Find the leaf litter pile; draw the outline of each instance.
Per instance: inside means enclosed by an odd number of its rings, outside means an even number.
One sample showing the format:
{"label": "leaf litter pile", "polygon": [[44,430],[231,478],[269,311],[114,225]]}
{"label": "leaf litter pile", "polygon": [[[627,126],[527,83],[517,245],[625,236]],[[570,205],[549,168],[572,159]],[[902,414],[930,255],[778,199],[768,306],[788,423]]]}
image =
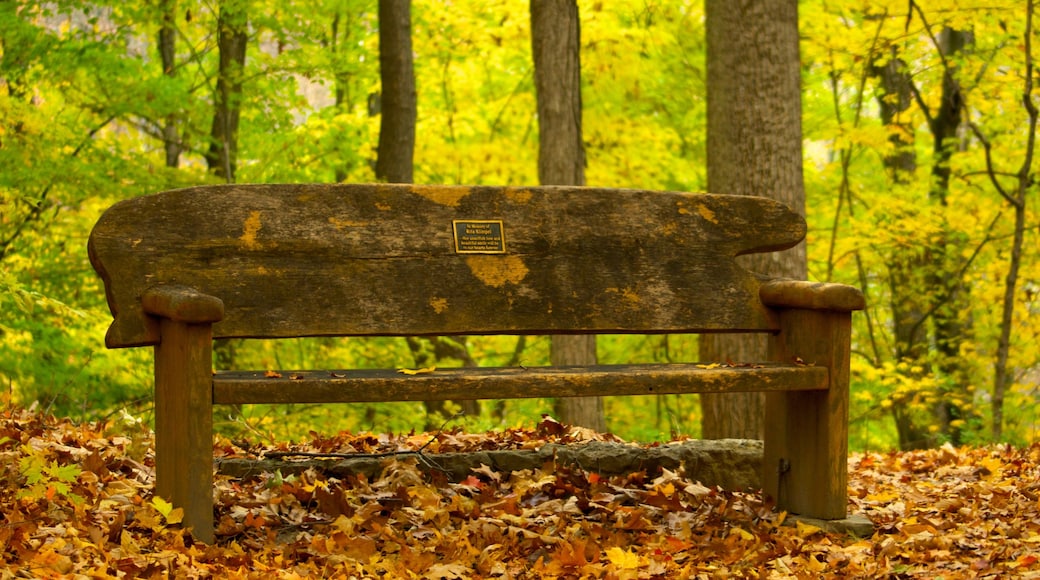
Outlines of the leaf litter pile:
{"label": "leaf litter pile", "polygon": [[[337,479],[312,471],[289,478],[273,473],[240,480],[217,476],[217,543],[198,543],[180,524],[182,510],[152,495],[151,433],[119,423],[79,424],[12,407],[0,414],[2,578],[104,577],[267,578],[327,577],[348,578],[775,578],[884,577],[895,578],[1040,577],[1040,447],[944,448],[920,452],[855,454],[850,460],[850,510],[871,517],[877,531],[868,539],[828,533],[777,512],[757,494],[722,491],[684,478],[681,472],[638,473],[609,477],[559,464],[505,475],[481,466],[461,482],[452,482],[418,462],[436,462],[437,452],[493,448],[536,448],[549,441],[577,445],[600,436],[546,422],[536,429],[474,435],[457,432],[394,436],[338,434],[280,451],[380,453],[406,451],[414,453],[387,456],[381,476]],[[216,455],[247,454],[228,441],[217,441]]]}

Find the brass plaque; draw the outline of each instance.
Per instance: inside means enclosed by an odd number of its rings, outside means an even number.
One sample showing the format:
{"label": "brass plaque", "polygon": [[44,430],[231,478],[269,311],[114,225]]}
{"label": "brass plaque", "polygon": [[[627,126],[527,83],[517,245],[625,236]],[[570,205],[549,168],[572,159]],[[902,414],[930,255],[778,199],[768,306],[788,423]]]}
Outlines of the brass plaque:
{"label": "brass plaque", "polygon": [[452,220],[456,253],[465,254],[502,254],[506,253],[503,223],[501,220]]}

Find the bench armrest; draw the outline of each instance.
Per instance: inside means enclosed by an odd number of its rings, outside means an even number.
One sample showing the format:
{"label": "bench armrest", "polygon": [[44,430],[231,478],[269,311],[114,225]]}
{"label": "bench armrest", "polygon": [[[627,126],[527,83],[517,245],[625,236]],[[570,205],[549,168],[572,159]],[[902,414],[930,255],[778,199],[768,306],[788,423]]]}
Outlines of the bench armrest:
{"label": "bench armrest", "polygon": [[831,283],[820,283],[792,280],[771,280],[762,284],[759,292],[760,298],[765,306],[823,310],[846,311],[863,310],[866,305],[865,297],[859,289],[848,285]]}
{"label": "bench armrest", "polygon": [[218,322],[224,318],[224,303],[218,298],[204,294],[190,287],[170,285],[162,285],[149,288],[142,296],[142,308],[148,314],[188,324],[202,324]]}

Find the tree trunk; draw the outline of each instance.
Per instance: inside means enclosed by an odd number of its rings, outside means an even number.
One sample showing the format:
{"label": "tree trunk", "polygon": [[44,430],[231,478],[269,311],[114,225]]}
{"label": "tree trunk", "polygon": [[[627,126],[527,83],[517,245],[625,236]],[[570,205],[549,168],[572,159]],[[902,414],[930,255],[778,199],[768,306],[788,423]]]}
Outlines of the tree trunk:
{"label": "tree trunk", "polygon": [[411,30],[411,0],[379,0],[380,69],[382,92],[381,124],[375,172],[377,179],[393,183],[411,183],[413,179],[415,136],[415,126],[417,114],[417,101],[413,65]]}
{"label": "tree trunk", "polygon": [[[951,236],[944,217],[939,241],[931,252],[931,263],[927,268],[931,300],[931,308],[934,312],[934,341],[938,356],[937,367],[941,373],[939,402],[934,409],[942,431],[954,444],[960,444],[960,430],[951,426],[952,421],[965,418],[964,394],[970,381],[961,356],[961,344],[966,340],[969,329],[962,316],[967,304],[969,289],[951,273],[957,271],[962,248]],[[932,186],[930,192],[931,203],[937,204],[944,216],[948,210],[948,197],[951,173],[950,160],[955,149],[962,123],[964,104],[961,89],[955,75],[956,69],[951,60],[972,40],[969,32],[944,29],[939,36],[939,49],[947,65],[944,70],[940,106],[929,118],[929,127],[933,137]]]}
{"label": "tree trunk", "polygon": [[[238,131],[243,89],[243,75],[248,37],[248,16],[242,4],[233,0],[224,0],[220,5],[217,24],[219,60],[214,99],[214,111],[210,135],[210,144],[205,156],[209,171],[226,182],[234,184],[237,160]],[[232,338],[214,341],[214,364],[217,369],[235,369],[236,343]]]}
{"label": "tree trunk", "polygon": [[994,441],[1003,440],[1004,401],[1007,389],[1014,383],[1013,370],[1008,368],[1011,337],[1014,322],[1015,296],[1018,279],[1022,265],[1023,251],[1027,212],[1027,195],[1033,187],[1036,181],[1033,165],[1036,149],[1038,124],[1040,120],[1040,111],[1034,101],[1034,62],[1032,57],[1034,2],[1027,2],[1023,47],[1025,70],[1022,103],[1027,115],[1028,130],[1023,161],[1017,173],[1017,187],[1013,194],[1007,194],[1000,186],[993,164],[990,146],[986,141],[987,169],[994,186],[1015,209],[1015,222],[1010,260],[1006,276],[999,338],[994,367],[994,378],[991,433]]}
{"label": "tree trunk", "polygon": [[220,4],[218,19],[218,39],[219,63],[214,104],[214,113],[210,136],[210,146],[205,156],[209,170],[229,183],[235,182],[240,111],[242,99],[242,82],[248,38],[248,15],[239,3],[226,0]]}
{"label": "tree trunk", "polygon": [[[539,180],[544,185],[585,185],[585,159],[582,138],[582,110],[580,64],[580,22],[576,0],[530,0],[532,51],[534,64],[539,128]],[[562,398],[556,402],[555,412],[562,422],[601,431],[606,430],[602,401],[599,397]],[[553,365],[596,364],[596,336],[582,336],[552,336],[551,361]]]}
{"label": "tree trunk", "polygon": [[[379,51],[381,86],[380,129],[375,170],[377,179],[392,183],[412,183],[414,175],[415,126],[417,117],[417,103],[411,33],[411,0],[380,0],[378,7],[380,47]],[[474,364],[464,344],[439,337],[424,339],[408,336],[407,341],[417,367],[436,366],[444,358],[457,358],[467,367]],[[449,418],[445,401],[426,401],[426,430],[438,429]],[[464,401],[463,405],[465,414],[479,413],[479,405],[474,401]]]}
{"label": "tree trunk", "polygon": [[531,0],[531,29],[539,127],[539,180],[544,185],[585,185],[585,155],[582,139],[582,110],[580,66],[580,24],[577,3],[573,0]]}
{"label": "tree trunk", "polygon": [[[351,34],[355,27],[351,12],[337,10],[331,25],[329,46],[332,53],[333,69],[333,77],[335,81],[334,98],[335,107],[338,113],[347,113],[351,110],[353,103],[350,87],[351,75],[343,53],[349,51],[348,45],[352,38]],[[346,180],[350,167],[338,164],[334,169],[335,181],[339,183]],[[343,23],[345,14],[346,23]]]}
{"label": "tree trunk", "polygon": [[[160,55],[160,62],[165,76],[172,78],[176,76],[176,31],[174,25],[177,8],[177,0],[160,0],[161,24],[158,37],[158,47]],[[178,124],[177,115],[171,113],[164,118],[162,128],[166,167],[175,168],[179,166],[179,159],[182,149],[178,132]]]}
{"label": "tree trunk", "polygon": [[[804,186],[802,178],[800,72],[796,0],[779,0],[770,2],[706,0],[708,107],[707,161],[709,192],[767,196],[784,203],[804,214]],[[703,438],[762,438],[764,397],[761,393],[701,395]],[[701,337],[701,360],[719,362],[764,359],[766,338],[756,335],[705,335]],[[804,243],[785,252],[751,255],[742,260],[746,267],[761,274],[805,279],[807,267]]]}
{"label": "tree trunk", "polygon": [[[1022,256],[1026,226],[1026,195],[1029,179],[1022,179],[1018,194],[1014,200],[1015,220],[1010,260],[1005,280],[1005,285],[1002,303],[1000,332],[994,367],[994,383],[992,404],[992,421],[991,434],[994,441],[1003,440],[1004,402],[1007,390],[1014,382],[1013,372],[1008,365],[1014,316],[1016,287],[1022,264]],[[1035,134],[1035,118],[1032,129]],[[1028,153],[1027,158],[1033,156]]]}
{"label": "tree trunk", "polygon": [[[896,249],[887,258],[894,340],[894,356],[897,361],[908,363],[912,369],[922,369],[914,373],[916,378],[921,378],[931,373],[928,348],[928,328],[926,324],[928,305],[926,297],[928,263],[925,254]],[[891,128],[889,138],[894,148],[883,159],[889,182],[896,186],[904,186],[910,183],[917,168],[917,160],[912,139],[914,131],[909,115],[904,115],[913,105],[913,87],[910,72],[893,47],[892,53],[883,66],[873,66],[870,73],[877,78],[882,90],[877,99],[882,123]],[[919,424],[906,401],[896,401],[891,408],[900,447],[904,450],[926,447],[931,438],[926,425]]]}

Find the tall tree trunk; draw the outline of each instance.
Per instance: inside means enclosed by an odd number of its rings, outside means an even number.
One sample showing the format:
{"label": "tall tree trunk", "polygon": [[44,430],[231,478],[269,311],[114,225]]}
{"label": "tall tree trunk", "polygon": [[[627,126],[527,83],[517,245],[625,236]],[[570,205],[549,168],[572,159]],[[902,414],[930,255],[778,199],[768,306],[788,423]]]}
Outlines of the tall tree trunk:
{"label": "tall tree trunk", "polygon": [[[804,187],[802,175],[800,73],[797,0],[755,1],[706,0],[708,107],[707,161],[709,192],[768,196],[804,214]],[[702,435],[706,438],[762,438],[764,397],[760,392],[747,394],[701,395],[703,416]],[[766,356],[765,336],[750,334],[746,335],[702,335],[699,355],[703,361],[760,360]],[[804,243],[786,252],[752,255],[742,260],[746,267],[761,274],[805,279],[807,269]]]}
{"label": "tall tree trunk", "polygon": [[1014,320],[1016,289],[1022,263],[1027,211],[1027,195],[1036,183],[1036,174],[1033,168],[1037,142],[1037,130],[1040,123],[1040,112],[1034,100],[1034,75],[1036,70],[1032,56],[1033,40],[1033,20],[1036,3],[1031,0],[1027,4],[1023,49],[1025,64],[1024,84],[1021,101],[1026,112],[1028,130],[1022,163],[1016,175],[1016,189],[1012,192],[1006,192],[1001,186],[994,163],[990,142],[981,137],[981,132],[973,126],[977,136],[983,141],[986,150],[987,168],[992,184],[1013,207],[1015,215],[1010,261],[1005,279],[1000,330],[994,368],[991,436],[996,441],[1003,440],[1004,401],[1007,389],[1014,383],[1013,371],[1009,367],[1010,342]]}
{"label": "tall tree trunk", "polygon": [[[158,47],[160,55],[160,62],[165,76],[172,78],[176,76],[176,30],[174,25],[177,9],[177,0],[160,0],[159,6],[161,17],[161,23],[158,38]],[[177,115],[171,113],[164,118],[162,128],[166,167],[175,168],[179,166],[179,159],[182,148],[178,132],[178,124]]]}
{"label": "tall tree trunk", "polygon": [[[534,64],[539,128],[539,180],[544,185],[585,185],[585,157],[582,137],[582,115],[580,53],[580,22],[576,0],[530,0],[532,51]],[[561,398],[556,404],[556,414],[561,421],[600,431],[606,430],[602,399],[598,397]],[[552,336],[551,361],[554,365],[596,364],[596,340],[594,335],[579,336]]]}
{"label": "tall tree trunk", "polygon": [[[1016,197],[1012,200],[1015,217],[1010,260],[1005,278],[1005,285],[1002,303],[1000,331],[994,366],[994,379],[993,396],[991,404],[992,412],[991,435],[994,441],[1003,441],[1004,403],[1007,390],[1014,382],[1014,372],[1009,367],[1009,356],[1014,317],[1016,288],[1021,267],[1026,225],[1026,196],[1032,176],[1027,173],[1028,177],[1021,179]],[[1035,135],[1036,118],[1033,112],[1032,131]],[[1027,158],[1032,158],[1031,146]]]}
{"label": "tall tree trunk", "polygon": [[[414,172],[415,127],[417,116],[417,103],[411,33],[411,0],[380,0],[378,7],[380,50],[379,54],[381,83],[380,131],[375,170],[377,179],[392,183],[412,183]],[[444,359],[453,358],[462,361],[465,366],[475,365],[466,348],[465,342],[438,337],[426,339],[407,337],[407,342],[417,366],[434,366]],[[425,429],[430,430],[439,428],[448,416],[446,401],[425,401],[427,415]],[[479,414],[479,407],[475,401],[464,401],[462,405],[466,414]]]}
{"label": "tall tree trunk", "polygon": [[[893,320],[894,354],[897,361],[906,361],[912,369],[922,369],[914,374],[919,378],[931,373],[928,348],[929,344],[926,320],[929,307],[924,290],[927,286],[927,260],[924,254],[897,250],[888,256],[890,299]],[[917,159],[912,140],[914,132],[911,118],[906,113],[913,105],[913,87],[910,72],[893,47],[891,54],[886,56],[884,65],[872,67],[871,72],[878,81],[882,90],[877,97],[881,120],[890,129],[889,140],[893,147],[883,159],[889,182],[898,187],[909,185],[917,168]],[[926,425],[921,425],[907,404],[896,403],[891,407],[900,447],[905,450],[926,447],[930,437]]]}
{"label": "tall tree trunk", "polygon": [[210,145],[205,157],[209,171],[230,183],[234,183],[237,159],[238,129],[242,99],[243,75],[248,39],[248,16],[242,2],[224,0],[220,5],[218,17],[218,41],[219,63],[214,104],[214,112],[210,135]]}
{"label": "tall tree trunk", "polygon": [[[355,27],[351,12],[345,10],[335,13],[331,26],[329,47],[333,55],[333,75],[335,83],[334,96],[335,107],[338,113],[345,113],[351,110],[353,103],[350,87],[350,74],[346,61],[347,57],[341,53],[349,51],[348,45],[351,39],[351,34]],[[344,181],[347,177],[350,167],[337,163],[334,169],[335,181],[339,183]],[[344,24],[344,14],[346,14],[346,23]]]}
{"label": "tall tree trunk", "polygon": [[[223,0],[220,5],[217,24],[219,60],[209,147],[205,155],[209,171],[226,182],[234,184],[237,160],[238,130],[243,88],[242,80],[248,40],[248,16],[242,3],[235,0]],[[219,369],[235,369],[236,343],[232,338],[214,341],[214,366]]]}
{"label": "tall tree trunk", "polygon": [[376,169],[376,178],[393,183],[411,183],[413,179],[413,161],[415,142],[415,128],[417,113],[417,102],[412,51],[410,0],[379,0],[380,69],[382,90],[382,110]]}
{"label": "tall tree trunk", "polygon": [[931,249],[931,263],[927,268],[933,315],[934,341],[938,356],[937,367],[941,373],[939,402],[935,409],[941,431],[955,444],[960,444],[960,430],[951,426],[952,421],[964,418],[963,396],[970,381],[961,356],[961,345],[970,329],[962,317],[968,297],[969,290],[959,278],[949,275],[957,269],[961,254],[961,245],[953,239],[944,215],[949,211],[948,198],[951,173],[950,160],[955,149],[963,119],[964,101],[952,59],[972,40],[970,33],[946,28],[939,35],[939,50],[945,63],[940,104],[937,110],[928,119],[933,141],[932,181],[930,191],[931,201],[943,215],[942,230],[937,244]]}

